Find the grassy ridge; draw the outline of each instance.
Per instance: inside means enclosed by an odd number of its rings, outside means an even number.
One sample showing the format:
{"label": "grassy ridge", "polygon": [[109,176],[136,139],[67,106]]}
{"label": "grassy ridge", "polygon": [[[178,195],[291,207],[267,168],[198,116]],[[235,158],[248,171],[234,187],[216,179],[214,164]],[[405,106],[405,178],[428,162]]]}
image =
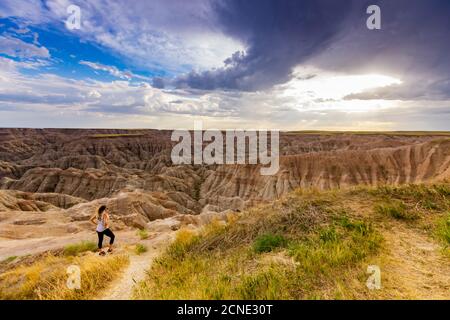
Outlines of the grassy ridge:
{"label": "grassy ridge", "polygon": [[199,234],[195,234],[188,230],[178,232],[177,238],[164,255],[153,264],[146,280],[140,283],[135,292],[135,297],[141,299],[311,299],[368,298],[370,294],[365,286],[367,265],[383,251],[385,245],[377,226],[380,222],[390,218],[405,223],[420,223],[424,221],[433,221],[430,234],[438,233],[443,241],[448,236],[447,221],[435,225],[435,220],[443,219],[449,208],[450,185],[443,184],[432,186],[415,186],[368,188],[360,188],[349,191],[329,191],[325,192],[297,191],[285,198],[272,204],[251,209],[243,213],[241,217],[230,215],[227,224],[214,222]]}
{"label": "grassy ridge", "polygon": [[[346,278],[354,275],[354,267],[364,259],[376,253],[382,244],[381,237],[368,222],[352,217],[351,213],[318,195],[301,197],[293,197],[275,205],[251,210],[242,218],[238,220],[232,218],[228,225],[212,224],[201,235],[195,235],[187,231],[180,232],[175,242],[164,256],[157,261],[149,273],[149,279],[141,284],[136,292],[136,298],[163,299],[292,299],[330,297],[338,297],[340,293],[332,289],[339,282],[345,282]],[[329,287],[331,292],[320,292],[323,287]],[[336,272],[342,276],[336,278]]]}

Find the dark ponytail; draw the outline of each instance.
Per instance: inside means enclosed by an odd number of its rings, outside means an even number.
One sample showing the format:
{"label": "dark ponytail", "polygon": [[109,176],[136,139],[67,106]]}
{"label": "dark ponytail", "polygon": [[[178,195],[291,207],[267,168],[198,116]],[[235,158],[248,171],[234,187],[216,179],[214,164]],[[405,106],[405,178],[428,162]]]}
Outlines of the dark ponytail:
{"label": "dark ponytail", "polygon": [[106,206],[105,205],[101,205],[103,206],[100,206],[98,210],[98,214],[97,216],[100,221],[102,217],[102,213],[106,210]]}

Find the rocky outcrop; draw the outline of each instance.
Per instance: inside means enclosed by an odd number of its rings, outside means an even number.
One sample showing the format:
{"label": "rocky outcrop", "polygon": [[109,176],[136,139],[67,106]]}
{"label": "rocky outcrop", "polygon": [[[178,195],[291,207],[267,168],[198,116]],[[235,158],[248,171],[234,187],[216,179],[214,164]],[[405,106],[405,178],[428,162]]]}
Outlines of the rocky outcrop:
{"label": "rocky outcrop", "polygon": [[62,194],[50,193],[31,193],[9,190],[0,190],[0,211],[45,211],[63,209],[67,209],[80,203],[85,202],[85,200]]}
{"label": "rocky outcrop", "polygon": [[99,199],[93,201],[82,203],[73,207],[66,211],[66,214],[71,217],[75,221],[80,221],[87,220],[95,214],[101,205],[106,205],[109,211],[116,221],[120,221],[129,226],[143,228],[148,222],[159,219],[164,219],[179,214],[180,211],[186,214],[194,214],[194,212],[172,201],[164,194],[157,192],[152,192],[134,191],[132,192],[121,192],[112,197]]}
{"label": "rocky outcrop", "polygon": [[319,152],[281,157],[279,173],[272,176],[263,176],[259,174],[259,166],[222,166],[213,171],[209,171],[201,189],[202,198],[208,203],[231,208],[239,208],[238,199],[272,200],[296,188],[317,188],[321,189],[340,188],[358,185],[369,185],[415,183],[450,179],[450,139],[440,140],[398,147],[378,148],[362,152],[358,150],[352,150]]}

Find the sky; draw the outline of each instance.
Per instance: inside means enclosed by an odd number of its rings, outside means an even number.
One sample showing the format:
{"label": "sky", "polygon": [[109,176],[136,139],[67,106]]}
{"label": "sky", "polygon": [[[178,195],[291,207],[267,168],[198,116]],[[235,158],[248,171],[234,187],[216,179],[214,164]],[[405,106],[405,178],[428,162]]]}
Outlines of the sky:
{"label": "sky", "polygon": [[[195,121],[202,120],[204,128],[231,129],[332,130],[450,130],[450,1],[446,0],[294,0],[141,0],[85,0],[0,0],[0,127],[113,128],[146,128],[169,129],[192,128]],[[369,29],[366,23],[371,14],[366,11],[371,4],[380,7],[380,29]],[[77,5],[80,10],[79,28],[70,28],[74,21],[70,5]]]}

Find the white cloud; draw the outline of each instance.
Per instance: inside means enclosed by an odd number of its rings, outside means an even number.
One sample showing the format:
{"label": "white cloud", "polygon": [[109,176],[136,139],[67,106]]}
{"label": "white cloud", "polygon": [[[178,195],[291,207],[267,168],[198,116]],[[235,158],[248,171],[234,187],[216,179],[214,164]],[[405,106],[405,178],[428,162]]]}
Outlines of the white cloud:
{"label": "white cloud", "polygon": [[28,43],[16,38],[10,37],[0,36],[0,53],[8,55],[12,57],[25,58],[50,58],[50,54],[47,48],[43,47],[44,46],[39,47],[34,44]]}
{"label": "white cloud", "polygon": [[81,60],[79,63],[83,65],[85,65],[95,70],[99,70],[107,72],[112,75],[119,78],[124,79],[130,80],[131,78],[131,74],[129,73],[120,71],[117,67],[113,66],[108,66],[103,64],[86,61]]}

